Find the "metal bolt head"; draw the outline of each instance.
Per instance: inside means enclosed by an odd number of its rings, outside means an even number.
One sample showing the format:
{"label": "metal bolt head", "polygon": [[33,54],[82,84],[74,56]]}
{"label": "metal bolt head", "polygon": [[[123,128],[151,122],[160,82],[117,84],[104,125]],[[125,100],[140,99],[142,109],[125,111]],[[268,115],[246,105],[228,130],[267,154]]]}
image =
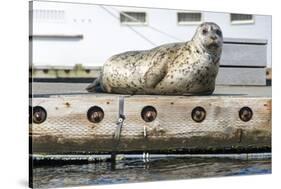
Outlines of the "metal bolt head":
{"label": "metal bolt head", "polygon": [[192,111],[191,115],[192,119],[196,122],[202,122],[205,118],[206,116],[206,112],[204,108],[199,106],[195,107]]}
{"label": "metal bolt head", "polygon": [[97,106],[94,106],[90,108],[87,113],[87,117],[90,122],[94,123],[98,123],[102,121],[104,117],[104,113],[102,109],[101,108]]}
{"label": "metal bolt head", "polygon": [[47,112],[46,111],[43,107],[39,106],[35,106],[37,107],[33,107],[32,115],[32,119],[34,123],[38,124],[42,123],[46,120],[47,116]]}
{"label": "metal bolt head", "polygon": [[242,107],[239,112],[239,116],[242,121],[247,122],[251,120],[253,115],[253,110],[252,112],[251,108],[244,106],[246,107]]}
{"label": "metal bolt head", "polygon": [[157,116],[157,112],[155,108],[151,106],[147,106],[143,108],[141,114],[142,119],[146,122],[151,122],[155,120]]}
{"label": "metal bolt head", "polygon": [[122,118],[118,118],[118,123],[122,123],[123,121],[123,119]]}

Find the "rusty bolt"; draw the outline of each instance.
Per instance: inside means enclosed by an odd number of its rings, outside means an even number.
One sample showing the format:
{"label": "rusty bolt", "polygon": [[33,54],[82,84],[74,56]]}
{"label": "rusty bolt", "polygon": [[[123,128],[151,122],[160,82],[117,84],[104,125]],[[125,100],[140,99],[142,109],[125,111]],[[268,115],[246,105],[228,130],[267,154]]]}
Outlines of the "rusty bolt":
{"label": "rusty bolt", "polygon": [[155,108],[151,106],[147,106],[143,108],[141,114],[142,119],[146,122],[151,122],[155,120],[157,116],[157,112]]}
{"label": "rusty bolt", "polygon": [[46,111],[43,107],[39,106],[34,106],[36,107],[33,107],[32,115],[32,119],[34,123],[38,124],[42,123],[46,120],[47,116],[47,112]]}
{"label": "rusty bolt", "polygon": [[90,122],[94,123],[98,123],[102,121],[104,117],[104,113],[102,109],[101,108],[97,106],[94,106],[90,108],[87,113],[87,117]]}
{"label": "rusty bolt", "polygon": [[253,115],[253,113],[251,109],[252,108],[246,107],[242,107],[239,112],[239,116],[242,121],[246,122],[250,121]]}
{"label": "rusty bolt", "polygon": [[201,122],[205,119],[206,115],[206,112],[204,108],[199,106],[198,106],[193,109],[191,114],[192,118],[195,122]]}

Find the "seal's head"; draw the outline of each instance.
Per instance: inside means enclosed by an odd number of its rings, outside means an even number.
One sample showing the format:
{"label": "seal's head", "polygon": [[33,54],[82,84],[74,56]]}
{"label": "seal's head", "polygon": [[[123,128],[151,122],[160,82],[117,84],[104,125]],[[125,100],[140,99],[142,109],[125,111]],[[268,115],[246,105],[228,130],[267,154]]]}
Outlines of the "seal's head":
{"label": "seal's head", "polygon": [[221,51],[223,40],[222,32],[220,28],[217,24],[210,22],[205,22],[201,24],[200,24],[196,31],[196,32],[193,38],[193,41],[198,44],[198,46],[207,50],[213,52]]}

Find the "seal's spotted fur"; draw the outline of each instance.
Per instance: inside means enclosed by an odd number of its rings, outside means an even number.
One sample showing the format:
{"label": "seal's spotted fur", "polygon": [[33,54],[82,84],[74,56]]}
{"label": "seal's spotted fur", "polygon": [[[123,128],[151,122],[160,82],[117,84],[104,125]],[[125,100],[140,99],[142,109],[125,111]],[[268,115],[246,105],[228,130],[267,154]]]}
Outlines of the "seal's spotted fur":
{"label": "seal's spotted fur", "polygon": [[100,86],[101,91],[111,93],[134,94],[168,94],[173,95],[196,94],[211,94],[215,88],[215,81],[218,71],[223,39],[219,26],[214,23],[205,22],[198,27],[194,36],[191,41],[184,43],[176,43],[163,45],[146,51],[133,51],[127,52],[113,56],[104,64],[101,76],[90,85],[87,89],[90,93],[96,91],[97,87]]}

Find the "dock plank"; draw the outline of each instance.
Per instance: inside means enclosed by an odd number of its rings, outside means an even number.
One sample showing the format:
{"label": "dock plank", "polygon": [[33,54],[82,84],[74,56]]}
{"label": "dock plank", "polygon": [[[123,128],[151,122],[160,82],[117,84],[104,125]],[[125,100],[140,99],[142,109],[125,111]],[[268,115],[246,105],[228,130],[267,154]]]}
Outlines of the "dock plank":
{"label": "dock plank", "polygon": [[[258,97],[229,95],[198,96],[168,96],[144,95],[124,96],[124,108],[125,120],[121,132],[121,137],[119,142],[116,147],[116,141],[113,137],[116,129],[119,112],[118,101],[120,95],[109,95],[95,94],[89,95],[82,94],[80,95],[56,95],[48,97],[34,98],[32,102],[32,106],[42,106],[47,112],[47,117],[46,121],[40,124],[34,123],[30,124],[30,135],[32,142],[32,147],[33,153],[47,153],[51,154],[70,153],[97,153],[117,151],[121,152],[142,151],[192,150],[193,149],[206,151],[215,149],[219,150],[229,148],[271,148],[271,97]],[[98,106],[104,110],[104,119],[98,123],[92,123],[87,118],[87,110],[93,106]],[[157,116],[155,120],[151,122],[145,122],[141,116],[141,111],[146,106],[153,106],[157,111]],[[205,120],[199,123],[193,120],[191,114],[192,110],[198,106],[203,107],[206,112],[206,116]],[[239,116],[239,110],[244,106],[251,107],[253,114],[252,120],[246,122],[242,121]]]}

